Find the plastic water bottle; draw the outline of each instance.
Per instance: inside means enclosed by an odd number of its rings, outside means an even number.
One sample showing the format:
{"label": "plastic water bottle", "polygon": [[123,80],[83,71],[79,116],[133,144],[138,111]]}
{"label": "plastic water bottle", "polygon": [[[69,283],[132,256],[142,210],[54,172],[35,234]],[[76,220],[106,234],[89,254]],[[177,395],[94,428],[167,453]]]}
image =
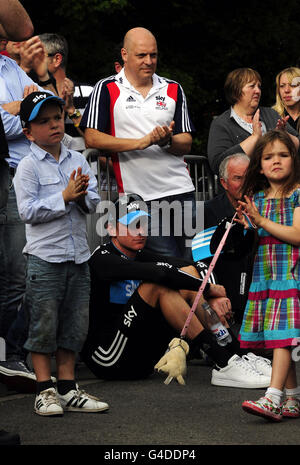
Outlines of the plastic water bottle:
{"label": "plastic water bottle", "polygon": [[205,321],[207,325],[216,338],[217,342],[220,346],[225,346],[232,341],[232,338],[226,327],[222,324],[216,312],[210,307],[208,303],[204,302],[202,305],[205,313]]}

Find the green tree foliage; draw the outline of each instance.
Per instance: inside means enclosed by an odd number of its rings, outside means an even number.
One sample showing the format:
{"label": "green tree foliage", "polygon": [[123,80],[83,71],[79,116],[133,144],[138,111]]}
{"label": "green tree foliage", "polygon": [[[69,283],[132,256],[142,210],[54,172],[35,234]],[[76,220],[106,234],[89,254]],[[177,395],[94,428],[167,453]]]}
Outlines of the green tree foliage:
{"label": "green tree foliage", "polygon": [[270,106],[275,102],[275,76],[284,67],[296,65],[300,56],[300,30],[299,26],[300,4],[299,0],[265,0],[239,1],[231,0],[224,2],[213,0],[153,0],[149,3],[138,0],[52,0],[38,8],[36,1],[28,0],[23,2],[33,21],[36,33],[49,32],[56,32],[65,36],[69,43],[70,51],[68,74],[75,79],[94,84],[101,78],[110,75],[115,71],[113,66],[124,35],[128,29],[137,26],[142,26],[151,30],[157,38],[159,50],[158,74],[180,81],[186,93],[192,117],[197,130],[194,142],[193,153],[205,154],[208,130],[213,116],[219,114],[227,108],[223,93],[223,86],[226,75],[234,68],[247,66],[254,68],[261,74],[263,81],[262,104]]}

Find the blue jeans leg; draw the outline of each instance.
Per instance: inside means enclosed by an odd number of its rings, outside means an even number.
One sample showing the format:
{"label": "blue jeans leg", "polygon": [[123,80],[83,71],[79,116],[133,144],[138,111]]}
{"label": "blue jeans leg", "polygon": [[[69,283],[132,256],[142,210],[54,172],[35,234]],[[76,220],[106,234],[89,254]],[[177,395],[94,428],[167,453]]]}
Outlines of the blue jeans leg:
{"label": "blue jeans leg", "polygon": [[6,259],[7,285],[7,292],[5,326],[7,332],[12,323],[16,318],[18,309],[22,301],[25,292],[26,272],[26,260],[22,252],[26,242],[25,231],[25,225],[21,220],[19,216],[14,188],[11,183],[9,193],[7,207],[7,220],[4,229],[4,243]]}
{"label": "blue jeans leg", "polygon": [[[9,181],[10,183],[9,174],[9,167],[6,161],[4,160],[0,160],[0,219],[1,223],[4,221],[1,221],[2,209],[5,209],[7,205],[9,188]],[[5,218],[6,220],[6,216],[5,214]]]}
{"label": "blue jeans leg", "polygon": [[89,263],[76,264],[73,262],[51,263],[32,255],[28,255],[26,298],[26,304],[30,317],[28,337],[25,343],[25,349],[31,352],[51,353],[60,348],[76,352],[80,351],[86,338],[88,330],[90,286]]}
{"label": "blue jeans leg", "polygon": [[6,360],[26,360],[28,353],[28,351],[24,349],[24,345],[28,336],[29,322],[29,314],[28,309],[24,300],[23,300],[19,309],[17,316],[8,331],[5,339],[6,345]]}
{"label": "blue jeans leg", "polygon": [[9,359],[11,355],[21,354],[24,337],[24,333],[28,331],[28,323],[23,313],[22,304],[25,292],[26,266],[26,260],[22,252],[26,242],[25,233],[25,226],[19,216],[14,188],[12,182],[12,176],[10,176],[10,185],[7,205],[5,222],[0,226],[2,243],[2,253],[5,272],[1,279],[2,306],[0,327],[2,336],[8,342],[6,358]]}
{"label": "blue jeans leg", "polygon": [[5,227],[7,220],[7,204],[9,188],[9,169],[8,165],[5,160],[0,160],[0,337],[4,336],[4,330],[2,322],[4,317],[5,308],[7,299],[7,285],[8,281],[6,267],[6,258],[4,237]]}

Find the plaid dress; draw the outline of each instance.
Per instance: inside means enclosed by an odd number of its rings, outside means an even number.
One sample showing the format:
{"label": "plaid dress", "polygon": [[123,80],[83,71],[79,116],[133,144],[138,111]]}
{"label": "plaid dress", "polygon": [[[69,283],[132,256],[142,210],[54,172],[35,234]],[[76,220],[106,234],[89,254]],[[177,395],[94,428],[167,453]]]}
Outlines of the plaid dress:
{"label": "plaid dress", "polygon": [[[272,236],[264,229],[258,228],[259,245],[254,264],[252,282],[249,290],[248,299],[239,336],[241,348],[270,348],[285,347],[296,344],[295,338],[300,338],[300,283],[299,279],[300,269],[299,263],[300,253],[300,248],[283,242]],[[254,195],[254,201],[261,215],[277,223],[292,226],[294,209],[300,206],[300,189],[296,189],[289,198],[279,199],[265,199],[262,191]]]}

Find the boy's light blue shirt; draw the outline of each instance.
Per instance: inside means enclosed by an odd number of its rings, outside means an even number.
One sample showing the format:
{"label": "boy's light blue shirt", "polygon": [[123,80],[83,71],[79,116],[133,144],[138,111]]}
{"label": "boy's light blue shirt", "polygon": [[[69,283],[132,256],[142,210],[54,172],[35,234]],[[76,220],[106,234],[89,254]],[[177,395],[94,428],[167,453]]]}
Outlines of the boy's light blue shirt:
{"label": "boy's light blue shirt", "polygon": [[11,167],[16,168],[20,160],[28,153],[29,149],[30,143],[23,133],[19,116],[11,114],[2,108],[2,104],[20,100],[23,100],[24,88],[31,85],[37,85],[39,91],[45,92],[45,89],[39,86],[19,67],[15,61],[3,55],[0,55],[0,115],[2,119],[9,149],[10,157],[7,161]]}
{"label": "boy's light blue shirt", "polygon": [[96,211],[96,207],[100,200],[97,188],[97,181],[84,156],[78,152],[68,149],[61,142],[61,151],[59,162],[51,155],[32,142],[29,154],[20,161],[14,179],[14,185],[16,193],[18,208],[21,219],[26,223],[26,237],[27,241],[23,253],[35,255],[48,262],[57,262],[74,261],[78,264],[87,261],[90,256],[90,252],[87,241],[86,224],[86,215],[75,201],[65,205],[61,192],[67,187],[72,170],[82,167],[82,174],[88,174],[90,178],[87,195],[85,197],[85,202],[90,214]]}

